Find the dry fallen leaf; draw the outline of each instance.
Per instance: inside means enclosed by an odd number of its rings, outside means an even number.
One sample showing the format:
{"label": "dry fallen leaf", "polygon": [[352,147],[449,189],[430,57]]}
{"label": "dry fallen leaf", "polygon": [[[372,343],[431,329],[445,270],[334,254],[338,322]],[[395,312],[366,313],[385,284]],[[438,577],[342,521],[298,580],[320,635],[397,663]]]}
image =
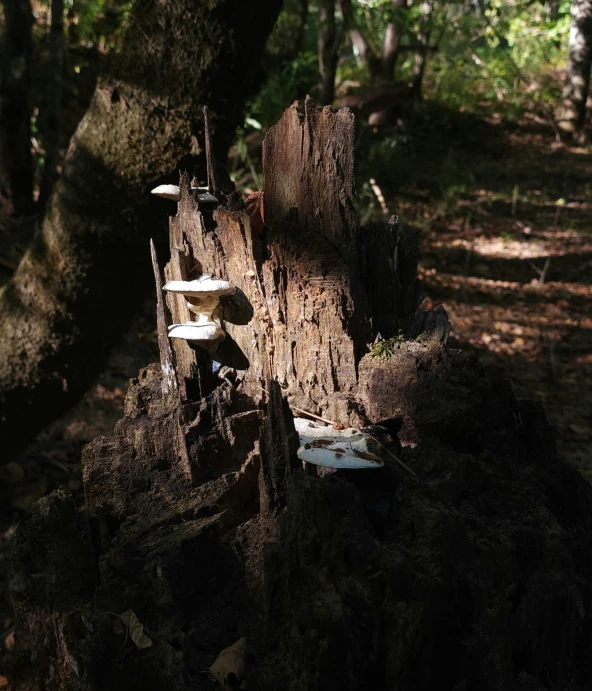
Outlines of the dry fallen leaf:
{"label": "dry fallen leaf", "polygon": [[153,643],[151,639],[143,633],[143,625],[138,619],[135,613],[131,610],[127,610],[127,611],[119,615],[120,619],[125,623],[128,629],[130,637],[138,649],[149,648]]}
{"label": "dry fallen leaf", "polygon": [[218,657],[209,670],[210,674],[220,685],[224,691],[228,691],[234,689],[238,689],[245,676],[245,659],[248,639],[245,637],[240,639],[231,646],[221,651]]}
{"label": "dry fallen leaf", "polygon": [[250,218],[251,229],[257,233],[262,233],[264,228],[264,210],[263,193],[257,191],[250,194],[245,201],[246,210]]}

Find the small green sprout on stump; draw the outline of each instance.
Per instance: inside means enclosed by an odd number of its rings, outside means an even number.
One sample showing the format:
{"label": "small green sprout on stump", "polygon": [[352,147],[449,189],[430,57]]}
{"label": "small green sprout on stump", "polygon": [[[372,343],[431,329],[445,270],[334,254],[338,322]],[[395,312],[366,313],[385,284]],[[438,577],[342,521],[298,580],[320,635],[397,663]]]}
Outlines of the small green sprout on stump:
{"label": "small green sprout on stump", "polygon": [[373,357],[377,357],[390,359],[396,349],[400,349],[401,344],[405,342],[405,338],[403,333],[400,329],[398,335],[389,339],[379,341],[375,344],[371,354]]}

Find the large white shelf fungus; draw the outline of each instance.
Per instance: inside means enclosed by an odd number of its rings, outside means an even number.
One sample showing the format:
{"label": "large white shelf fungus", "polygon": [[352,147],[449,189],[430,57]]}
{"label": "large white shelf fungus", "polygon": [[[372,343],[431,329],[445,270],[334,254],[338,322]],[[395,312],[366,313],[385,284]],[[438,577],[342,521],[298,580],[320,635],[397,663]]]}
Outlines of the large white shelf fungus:
{"label": "large white shelf fungus", "polygon": [[[180,186],[169,184],[163,184],[151,190],[151,193],[162,198],[179,202],[181,198]],[[218,204],[218,199],[211,194],[208,187],[191,187],[190,190],[197,190],[197,203],[205,206],[213,206]]]}
{"label": "large white shelf fungus", "polygon": [[330,426],[304,418],[294,417],[295,429],[299,433],[300,445],[297,454],[300,460],[316,465],[338,469],[359,469],[378,468],[384,465],[383,460],[369,449],[369,444],[372,440],[371,436],[353,428],[337,430]]}
{"label": "large white shelf fungus", "polygon": [[225,333],[219,323],[212,316],[221,296],[236,293],[236,288],[227,281],[213,278],[210,274],[204,274],[197,279],[189,281],[174,280],[167,283],[163,289],[169,292],[183,295],[186,299],[186,304],[189,310],[198,317],[195,321],[191,321],[184,324],[174,324],[168,328],[168,338],[179,338],[193,342],[204,347],[211,346],[224,339]]}

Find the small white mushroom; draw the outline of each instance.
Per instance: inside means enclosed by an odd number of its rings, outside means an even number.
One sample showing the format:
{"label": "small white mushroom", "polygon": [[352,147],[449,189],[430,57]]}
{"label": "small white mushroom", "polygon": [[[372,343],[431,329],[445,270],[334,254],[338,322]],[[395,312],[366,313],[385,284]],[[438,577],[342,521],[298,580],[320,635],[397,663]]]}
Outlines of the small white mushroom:
{"label": "small white mushroom", "polygon": [[294,417],[295,429],[299,433],[300,443],[297,455],[303,462],[336,469],[357,469],[378,468],[384,465],[383,460],[369,449],[369,444],[372,440],[371,436],[353,428],[341,430],[302,418]]}
{"label": "small white mushroom", "polygon": [[226,336],[221,326],[212,320],[208,320],[205,317],[204,320],[195,322],[188,322],[184,324],[174,324],[168,328],[168,334],[169,338],[179,338],[190,341],[208,343],[218,342]]}
{"label": "small white mushroom", "polygon": [[189,281],[170,281],[163,287],[166,291],[183,295],[186,299],[186,304],[190,312],[197,315],[197,321],[172,325],[169,329],[168,334],[170,338],[180,338],[199,343],[204,347],[211,346],[224,338],[225,334],[219,323],[212,316],[221,296],[236,293],[236,288],[227,281],[213,278],[210,274],[203,274],[200,278]]}
{"label": "small white mushroom", "polygon": [[152,190],[151,193],[157,196],[167,199],[179,202],[181,196],[180,190],[179,186],[169,184],[165,184],[157,187]]}

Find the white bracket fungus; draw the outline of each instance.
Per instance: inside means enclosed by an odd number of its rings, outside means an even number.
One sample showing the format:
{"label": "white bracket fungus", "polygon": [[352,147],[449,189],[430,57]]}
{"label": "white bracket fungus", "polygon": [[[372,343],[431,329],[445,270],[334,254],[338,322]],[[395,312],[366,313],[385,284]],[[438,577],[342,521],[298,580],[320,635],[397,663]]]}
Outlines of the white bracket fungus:
{"label": "white bracket fungus", "polygon": [[297,455],[303,462],[336,469],[357,469],[378,468],[384,465],[383,460],[370,450],[370,445],[373,440],[371,436],[353,428],[337,430],[330,426],[303,418],[295,417],[294,421],[296,430],[299,434],[300,444]]}
{"label": "white bracket fungus", "polygon": [[[162,198],[179,202],[181,198],[180,186],[169,184],[163,184],[151,190],[151,193]],[[198,205],[209,207],[207,206],[215,206],[219,203],[217,198],[211,194],[208,187],[191,187],[190,190],[197,190],[196,198],[197,198]]]}
{"label": "white bracket fungus", "polygon": [[210,274],[203,274],[200,278],[189,281],[171,280],[163,287],[166,291],[183,295],[186,299],[186,304],[189,310],[197,317],[196,321],[191,321],[184,324],[174,324],[168,328],[168,338],[179,338],[194,342],[203,347],[212,347],[225,337],[225,333],[217,320],[212,315],[218,304],[221,296],[235,293],[236,288],[227,281],[212,278]]}

